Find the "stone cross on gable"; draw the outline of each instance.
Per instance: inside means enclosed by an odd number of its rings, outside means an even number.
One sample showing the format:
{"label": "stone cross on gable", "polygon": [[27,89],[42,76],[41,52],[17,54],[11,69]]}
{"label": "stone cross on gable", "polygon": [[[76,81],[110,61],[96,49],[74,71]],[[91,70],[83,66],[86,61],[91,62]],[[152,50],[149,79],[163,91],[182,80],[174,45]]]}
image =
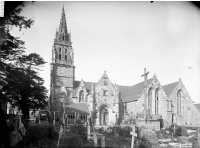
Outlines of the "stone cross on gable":
{"label": "stone cross on gable", "polygon": [[149,73],[150,72],[146,72],[146,68],[144,68],[144,74],[140,76],[143,77],[144,75],[145,87],[147,84],[147,76]]}

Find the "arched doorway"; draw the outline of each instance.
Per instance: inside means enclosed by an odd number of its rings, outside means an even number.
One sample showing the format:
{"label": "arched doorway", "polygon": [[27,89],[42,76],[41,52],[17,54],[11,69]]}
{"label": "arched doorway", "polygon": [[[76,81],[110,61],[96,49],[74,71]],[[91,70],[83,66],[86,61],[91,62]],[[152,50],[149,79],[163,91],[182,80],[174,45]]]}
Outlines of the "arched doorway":
{"label": "arched doorway", "polygon": [[108,110],[106,105],[102,105],[100,108],[100,119],[99,117],[100,121],[100,125],[107,125],[108,123]]}

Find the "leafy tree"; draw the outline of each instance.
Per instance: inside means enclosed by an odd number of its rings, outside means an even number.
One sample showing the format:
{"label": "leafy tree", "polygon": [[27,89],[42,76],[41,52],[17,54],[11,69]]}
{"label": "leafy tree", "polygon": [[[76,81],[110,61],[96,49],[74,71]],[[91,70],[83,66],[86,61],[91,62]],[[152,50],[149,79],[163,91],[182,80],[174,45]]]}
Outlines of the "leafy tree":
{"label": "leafy tree", "polygon": [[[0,23],[1,27],[0,26],[2,37],[0,41],[1,53],[0,61],[1,65],[0,64],[1,69],[0,76],[1,80],[0,81],[1,91],[0,89],[1,102],[6,102],[6,101],[10,102],[13,106],[17,106],[21,109],[23,114],[24,114],[25,118],[29,118],[29,109],[33,109],[44,108],[47,104],[47,94],[46,96],[47,91],[45,87],[43,86],[44,82],[42,78],[38,76],[38,71],[40,70],[40,66],[44,65],[45,63],[42,57],[37,54],[33,53],[29,55],[24,55],[25,52],[24,43],[19,37],[15,37],[10,34],[11,27],[18,27],[20,32],[22,28],[23,29],[30,28],[33,23],[33,20],[20,15],[23,7],[19,7],[8,13],[5,17]],[[8,5],[13,5],[13,3],[8,2]]]}
{"label": "leafy tree", "polygon": [[14,37],[9,31],[14,27],[18,28],[19,30],[26,29],[30,28],[34,21],[23,16],[21,14],[23,6],[22,2],[5,2],[5,17],[0,19],[0,116],[1,114],[0,122],[0,147],[8,147],[9,140],[8,139],[8,133],[5,114],[2,109],[3,104],[9,102],[14,106],[18,106],[21,109],[27,119],[29,116],[29,109],[32,108],[36,109],[45,107],[47,103],[46,98],[47,98],[46,94],[47,90],[43,85],[44,81],[41,77],[38,76],[38,71],[41,65],[45,63],[43,59],[37,54],[24,55],[25,51],[24,44],[26,43],[18,37]]}
{"label": "leafy tree", "polygon": [[1,115],[0,122],[0,147],[9,147],[8,129],[6,121],[6,118],[2,108],[6,101],[9,101],[1,95],[5,93],[2,90],[4,86],[8,84],[9,83],[5,80],[9,72],[5,70],[9,68],[7,67],[13,68],[12,63],[15,60],[17,60],[18,56],[22,54],[24,52],[23,49],[24,42],[19,39],[20,38],[14,37],[10,34],[11,25],[12,26],[19,27],[20,31],[23,28],[29,28],[33,24],[33,20],[20,16],[20,14],[22,10],[20,7],[14,10],[13,9],[17,6],[22,4],[22,2],[5,2],[4,10],[5,10],[4,18],[0,18],[0,117]]}
{"label": "leafy tree", "polygon": [[46,96],[47,91],[45,87],[43,86],[44,82],[44,80],[40,77],[38,75],[37,71],[41,65],[45,64],[44,60],[37,54],[35,53],[31,53],[33,54],[26,55],[22,55],[17,62],[14,63],[15,67],[9,66],[5,69],[8,73],[6,79],[7,85],[5,85],[2,89],[3,92],[2,97],[7,99],[11,104],[14,108],[16,106],[20,108],[25,118],[29,118],[29,110],[31,109],[35,109],[44,108],[47,104],[47,94]]}

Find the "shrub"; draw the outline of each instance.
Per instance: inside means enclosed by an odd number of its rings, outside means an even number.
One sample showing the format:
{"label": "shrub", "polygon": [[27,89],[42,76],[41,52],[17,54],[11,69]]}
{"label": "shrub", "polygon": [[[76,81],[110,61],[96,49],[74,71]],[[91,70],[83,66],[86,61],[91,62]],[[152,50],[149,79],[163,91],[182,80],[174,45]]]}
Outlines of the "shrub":
{"label": "shrub", "polygon": [[130,126],[124,126],[126,127],[121,127],[123,128],[119,129],[119,135],[123,137],[124,138],[131,138],[130,131],[131,133],[132,129]]}
{"label": "shrub", "polygon": [[26,135],[24,141],[26,144],[27,145],[33,144],[31,145],[36,146],[37,146],[41,143],[42,143],[48,139],[56,139],[58,136],[58,134],[54,129],[53,125],[49,124],[37,124],[33,126],[29,126],[26,130]]}
{"label": "shrub", "polygon": [[69,135],[71,136],[61,139],[60,143],[61,143],[63,144],[59,147],[62,148],[67,148],[65,147],[69,148],[73,148],[71,147],[76,148],[81,147],[83,142],[81,136],[73,134]]}
{"label": "shrub", "polygon": [[166,132],[168,130],[162,129],[161,130],[156,132],[156,134],[159,140],[160,139],[167,139],[171,138],[171,134]]}
{"label": "shrub", "polygon": [[143,138],[138,137],[136,138],[135,139],[135,143],[134,141],[135,145],[134,143],[134,148],[152,148],[152,143],[149,141],[148,141],[146,137],[141,137]]}
{"label": "shrub", "polygon": [[105,139],[106,144],[105,142],[106,146],[107,147],[111,148],[112,147],[117,148],[130,147],[131,145],[131,140],[129,141],[126,140],[121,137],[113,137],[113,136]]}
{"label": "shrub", "polygon": [[174,134],[174,125],[175,127],[175,132],[174,136],[177,137],[177,133],[178,125],[174,124],[173,124],[168,128],[165,129],[170,132],[170,136],[173,132]]}
{"label": "shrub", "polygon": [[187,136],[187,132],[186,128],[182,127],[178,127],[177,131],[176,136]]}
{"label": "shrub", "polygon": [[84,141],[88,140],[87,139],[87,133],[86,128],[82,125],[73,125],[72,127],[71,125],[70,131],[72,134],[79,135],[82,139]]}

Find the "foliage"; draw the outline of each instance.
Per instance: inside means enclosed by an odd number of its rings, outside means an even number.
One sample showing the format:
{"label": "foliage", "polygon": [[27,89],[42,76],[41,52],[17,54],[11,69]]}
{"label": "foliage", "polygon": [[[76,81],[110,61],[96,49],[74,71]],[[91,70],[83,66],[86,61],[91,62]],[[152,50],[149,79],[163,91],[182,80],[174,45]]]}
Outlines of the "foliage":
{"label": "foliage", "polygon": [[[38,55],[34,53],[27,55],[23,54],[25,53],[25,42],[18,37],[14,37],[10,32],[14,26],[20,30],[30,28],[34,21],[25,17],[20,15],[22,11],[23,5],[20,6],[8,13],[0,22],[0,34],[1,32],[0,45],[1,48],[0,53],[1,54],[0,61],[0,95],[1,101],[0,103],[9,101],[13,107],[17,106],[21,109],[23,114],[24,114],[25,118],[29,118],[29,109],[32,108],[32,109],[43,108],[47,105],[46,97],[47,98],[46,92],[47,94],[47,89],[43,86],[44,82],[42,78],[38,76],[39,67],[45,64],[43,58]],[[7,6],[7,1],[4,6]],[[12,5],[16,3],[13,2]]]}
{"label": "foliage", "polygon": [[126,126],[119,129],[119,135],[123,137],[124,138],[131,138],[130,131],[131,133],[132,129],[130,126]]}
{"label": "foliage", "polygon": [[0,113],[1,117],[0,122],[0,147],[8,147],[8,128],[6,124],[6,120],[4,114],[2,110],[2,104],[6,103],[10,99],[10,95],[9,97],[2,97],[2,94],[4,94],[2,87],[3,87],[9,83],[6,79],[8,72],[6,68],[13,64],[12,62],[17,60],[18,58],[23,52],[24,46],[23,48],[24,42],[19,39],[20,38],[15,37],[10,34],[10,30],[12,26],[18,27],[21,31],[22,28],[30,28],[33,23],[33,20],[27,18],[20,15],[22,8],[19,7],[10,12],[6,9],[9,5],[9,7],[13,7],[15,4],[15,2],[12,2],[12,6],[8,4],[10,2],[5,2],[5,17],[1,18],[0,23],[0,73]]}
{"label": "foliage", "polygon": [[22,112],[25,117],[25,118],[29,118],[29,109],[33,109],[44,108],[47,104],[47,100],[46,102],[47,97],[46,92],[47,94],[47,89],[43,86],[44,82],[42,78],[38,76],[37,70],[40,68],[37,68],[45,63],[43,59],[38,54],[34,53],[31,54],[27,55],[22,55],[17,62],[14,62],[15,66],[11,65],[10,65],[5,68],[8,73],[6,77],[6,81],[9,82],[1,89],[4,93],[0,95],[4,98],[12,98],[12,100],[8,99],[7,99],[12,105],[13,106],[18,106],[20,110],[22,108]]}
{"label": "foliage", "polygon": [[[106,135],[105,139],[105,143],[106,147],[111,148],[111,147],[115,148],[130,147],[131,147],[131,139],[125,139],[119,136],[119,137],[114,136],[110,136]],[[99,143],[102,141],[98,142]]]}
{"label": "foliage", "polygon": [[72,134],[71,135],[66,137],[66,138],[61,139],[60,143],[61,143],[63,144],[59,147],[62,148],[71,147],[76,148],[81,147],[83,142],[81,136],[80,135]]}
{"label": "foliage", "polygon": [[[173,124],[168,128],[165,129],[170,132],[170,136],[173,132],[173,134],[176,138],[177,136],[177,131],[179,126],[177,124]],[[175,132],[175,133],[174,134],[174,132]]]}
{"label": "foliage", "polygon": [[169,133],[167,133],[167,130],[165,129],[161,129],[161,130],[156,132],[156,134],[159,140],[160,139],[167,139],[171,138],[171,136],[170,132],[168,130]]}
{"label": "foliage", "polygon": [[88,140],[87,139],[87,133],[86,128],[82,125],[73,125],[72,127],[71,125],[70,131],[72,134],[79,135],[82,139],[84,141]]}
{"label": "foliage", "polygon": [[1,138],[0,142],[1,140],[0,145],[1,148],[8,147],[9,142],[8,131],[9,130],[7,126],[6,119],[5,115],[2,109],[1,104],[0,105],[0,140]]}
{"label": "foliage", "polygon": [[187,136],[187,132],[186,128],[185,128],[181,126],[179,126],[177,130],[176,136]]}
{"label": "foliage", "polygon": [[[170,135],[173,133],[175,137],[182,136],[187,136],[187,131],[185,127],[179,126],[175,124],[173,124],[168,128],[165,129],[170,132]],[[175,134],[174,132],[175,130]]]}
{"label": "foliage", "polygon": [[135,143],[134,148],[151,148],[152,147],[152,143],[150,141],[149,142],[147,138],[143,136],[142,138],[138,137],[135,138]]}
{"label": "foliage", "polygon": [[55,130],[52,124],[37,124],[33,126],[29,126],[27,129],[26,134],[24,141],[26,145],[30,145],[31,144],[35,146],[39,146],[39,144],[48,139],[53,141],[53,139],[57,139],[58,138],[58,134]]}

